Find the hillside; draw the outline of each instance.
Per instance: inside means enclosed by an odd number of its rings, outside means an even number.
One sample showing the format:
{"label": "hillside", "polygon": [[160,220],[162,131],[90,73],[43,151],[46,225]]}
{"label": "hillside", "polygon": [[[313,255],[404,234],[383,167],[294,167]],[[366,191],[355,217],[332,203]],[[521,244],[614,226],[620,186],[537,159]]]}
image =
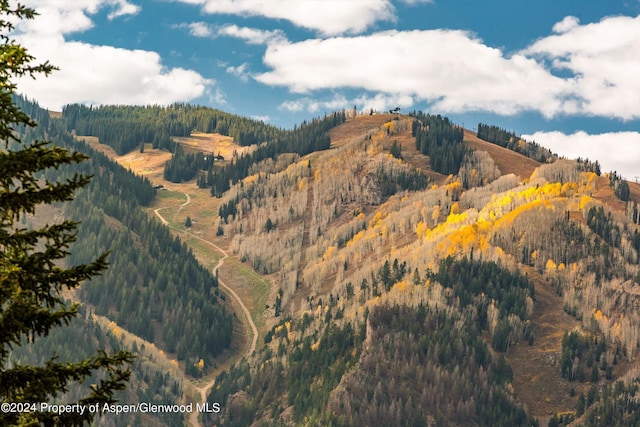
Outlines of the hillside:
{"label": "hillside", "polygon": [[[130,213],[123,207],[134,186],[113,185],[116,169],[105,175],[107,163],[91,165],[98,173],[96,196],[80,198],[74,211],[89,213],[83,255],[102,238],[118,244],[122,261],[105,279],[87,287],[81,296],[130,337],[125,342],[151,342],[173,361],[188,401],[221,404],[221,414],[204,414],[204,425],[545,425],[559,421],[597,426],[599,420],[629,419],[634,413],[634,375],[640,335],[640,314],[628,308],[638,304],[640,236],[637,231],[639,184],[629,183],[630,203],[619,199],[608,178],[591,171],[592,165],[564,159],[542,163],[483,139],[440,116],[381,114],[354,116],[339,112],[284,131],[215,111],[179,105],[167,109],[115,107],[89,111],[70,106],[58,119],[81,140],[148,182],[145,188],[164,186]],[[184,279],[215,271],[209,290],[233,316],[233,324],[224,323],[195,296],[208,292]],[[109,129],[123,116],[129,117],[121,128],[141,132],[135,139]],[[222,352],[212,343],[214,332],[234,334]],[[629,402],[606,413],[614,393]],[[114,286],[118,298],[105,298],[103,286]],[[181,421],[198,426],[197,414]],[[201,267],[189,266],[194,257]]]}
{"label": "hillside", "polygon": [[[465,188],[456,177],[444,177],[424,189],[384,193],[385,179],[375,181],[376,170],[400,168],[434,177],[423,155],[422,162],[410,161],[421,154],[408,150],[414,144],[406,119],[380,116],[355,118],[331,130],[332,150],[314,154],[310,166],[305,158],[269,175],[256,175],[221,201],[236,204],[243,213],[220,222],[225,236],[232,237],[232,251],[264,274],[269,274],[278,290],[273,300],[273,325],[255,358],[218,378],[209,400],[225,402],[224,424],[241,425],[274,417],[286,423],[356,425],[382,419],[402,425],[421,419],[464,425],[530,424],[532,416],[544,425],[558,413],[566,420],[580,416],[588,421],[595,401],[608,399],[598,393],[634,369],[639,319],[622,302],[635,298],[638,248],[635,226],[624,219],[626,204],[616,198],[606,179],[581,170],[579,163],[563,160],[545,165],[466,133],[463,144],[489,155],[466,169],[468,176],[485,173],[490,179],[480,179],[473,188]],[[410,336],[397,335],[402,329],[388,329],[397,311],[424,320],[431,307],[440,309],[457,322],[475,321],[484,327],[476,332],[481,341],[457,344],[460,370],[484,348],[490,389],[505,399],[504,411],[488,420],[477,386],[478,364],[466,368],[465,375],[445,381],[443,376],[453,368],[436,364],[423,373],[413,364],[422,350],[426,360],[455,344],[443,338],[436,347],[412,348],[409,343],[429,335],[432,327]],[[447,284],[446,271],[434,274],[444,266],[460,262],[453,271],[497,269],[473,290],[466,289],[468,279],[462,279],[460,288]],[[532,295],[517,297],[485,287],[511,271],[525,276]],[[424,390],[416,389],[404,374],[378,370],[395,360],[430,385]],[[394,140],[399,140],[408,161],[394,159],[388,152]],[[405,378],[405,388],[378,382],[380,377]],[[603,343],[595,354],[592,346],[572,348],[577,340]],[[517,317],[507,308],[515,304],[524,308]],[[448,404],[442,392],[457,389]],[[260,199],[237,197],[246,193],[263,195]],[[387,319],[378,327],[371,316]],[[612,246],[603,256],[602,243]],[[361,396],[379,396],[362,402]],[[467,354],[468,344],[477,350]],[[266,218],[274,225],[264,228]]]}
{"label": "hillside", "polygon": [[483,140],[477,137],[476,133],[465,130],[464,137],[464,142],[470,147],[475,150],[487,152],[492,158],[500,170],[502,174],[506,175],[513,173],[522,180],[529,178],[533,172],[541,164],[536,161],[529,158],[523,155]]}

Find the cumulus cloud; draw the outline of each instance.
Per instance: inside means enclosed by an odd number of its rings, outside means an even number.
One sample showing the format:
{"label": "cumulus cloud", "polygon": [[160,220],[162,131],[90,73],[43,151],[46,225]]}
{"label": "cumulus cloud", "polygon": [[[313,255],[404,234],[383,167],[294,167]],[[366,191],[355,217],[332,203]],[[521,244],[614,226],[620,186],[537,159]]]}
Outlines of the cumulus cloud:
{"label": "cumulus cloud", "polygon": [[112,20],[118,17],[123,16],[130,15],[134,15],[140,12],[141,7],[134,4],[130,3],[126,0],[112,0],[110,3],[114,5],[114,10],[108,14],[108,20]]}
{"label": "cumulus cloud", "polygon": [[57,110],[69,103],[106,104],[167,104],[179,101],[187,101],[204,95],[217,96],[210,93],[215,82],[205,78],[194,71],[181,68],[168,68],[163,65],[160,57],[156,52],[122,49],[109,46],[98,46],[80,42],[70,42],[64,39],[66,34],[86,30],[94,26],[91,16],[103,8],[109,10],[109,19],[138,13],[141,8],[125,0],[40,0],[29,2],[41,14],[33,20],[19,22],[14,35],[17,41],[27,47],[30,53],[41,61],[48,60],[59,68],[47,78],[32,79],[26,78],[17,79],[18,91],[36,100],[46,108]]}
{"label": "cumulus cloud", "polygon": [[538,110],[550,117],[563,109],[562,95],[571,92],[571,83],[552,75],[534,60],[521,55],[506,58],[500,50],[487,46],[467,32],[446,30],[404,32],[388,31],[364,36],[306,40],[301,42],[269,45],[264,56],[264,63],[272,70],[255,76],[263,84],[288,87],[292,92],[303,93],[322,89],[361,88],[376,93],[434,103],[434,109],[445,112],[459,112],[481,110],[504,114],[511,114],[526,110]]}
{"label": "cumulus cloud", "polygon": [[524,139],[537,142],[541,145],[550,149],[554,152],[569,158],[582,157],[600,161],[602,172],[616,171],[622,176],[629,180],[634,180],[636,176],[640,176],[640,132],[615,132],[599,134],[588,134],[582,131],[571,134],[554,131],[552,132],[538,132],[531,135],[523,135]]}
{"label": "cumulus cloud", "polygon": [[240,27],[234,24],[230,24],[221,26],[216,26],[201,22],[195,22],[191,23],[183,23],[174,25],[172,28],[187,29],[192,36],[203,38],[231,37],[240,39],[245,41],[249,44],[273,44],[282,42],[286,42],[286,35],[280,30],[264,30],[247,27]]}
{"label": "cumulus cloud", "polygon": [[604,18],[600,22],[583,25],[578,24],[577,18],[569,17],[554,26],[554,30],[558,33],[539,40],[523,51],[523,54],[550,60],[554,68],[572,73],[574,77],[566,79],[574,83],[573,100],[567,113],[578,113],[597,116],[614,117],[627,120],[640,118],[640,80],[638,72],[640,68],[640,16],[634,17],[617,16]]}
{"label": "cumulus cloud", "polygon": [[380,97],[398,96],[432,104],[433,109],[445,113],[479,111],[508,115],[526,111],[538,112],[547,117],[562,115],[583,115],[616,118],[627,120],[640,118],[640,80],[640,17],[607,17],[596,23],[581,25],[577,18],[569,16],[555,25],[552,34],[538,40],[524,50],[511,55],[487,45],[469,32],[452,30],[388,31],[365,35],[310,39],[298,42],[281,42],[268,45],[263,60],[269,71],[256,75],[255,79],[267,85],[287,87],[291,92],[308,94],[318,90],[364,89]]}
{"label": "cumulus cloud", "polygon": [[395,19],[395,9],[390,0],[354,0],[329,2],[316,0],[272,0],[268,1],[256,0],[178,0],[182,2],[202,6],[203,12],[211,14],[228,14],[244,16],[261,16],[274,19],[285,19],[297,26],[313,30],[325,35],[333,35],[345,33],[358,33],[365,30],[377,21],[387,21]]}
{"label": "cumulus cloud", "polygon": [[572,16],[567,16],[561,21],[557,23],[553,26],[552,31],[556,33],[562,33],[567,32],[578,27],[579,25],[579,18]]}
{"label": "cumulus cloud", "polygon": [[108,19],[112,20],[119,17],[138,14],[142,8],[126,0],[27,0],[20,2],[35,9],[41,14],[33,20],[21,21],[18,29],[27,33],[36,32],[43,34],[66,34],[86,30],[93,27],[93,23],[88,15],[92,15],[104,8],[109,10]]}
{"label": "cumulus cloud", "polygon": [[213,82],[205,79],[196,72],[179,68],[167,69],[162,66],[158,53],[139,50],[128,50],[105,46],[97,46],[76,42],[66,42],[61,38],[43,40],[39,39],[35,40],[25,37],[23,41],[30,46],[30,52],[38,58],[47,58],[61,68],[49,77],[35,80],[29,78],[19,79],[18,86],[20,91],[34,97],[47,108],[58,110],[67,103],[106,104],[167,104],[178,101],[187,101],[202,95]]}

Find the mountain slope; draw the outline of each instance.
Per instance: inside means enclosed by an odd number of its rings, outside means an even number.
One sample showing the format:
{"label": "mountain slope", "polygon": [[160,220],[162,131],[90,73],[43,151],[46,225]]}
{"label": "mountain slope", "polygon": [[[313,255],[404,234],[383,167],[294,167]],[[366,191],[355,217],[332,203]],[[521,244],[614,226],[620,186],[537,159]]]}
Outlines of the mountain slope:
{"label": "mountain slope", "polygon": [[484,151],[490,155],[500,170],[503,175],[512,173],[519,177],[521,180],[528,179],[536,168],[541,164],[523,155],[483,140],[477,137],[476,133],[465,129],[464,136],[464,142],[470,147],[475,150]]}
{"label": "mountain slope", "polygon": [[[219,378],[209,400],[225,399],[225,414],[215,420],[232,425],[272,419],[291,424],[326,423],[352,425],[379,418],[402,424],[413,418],[464,425],[487,424],[480,416],[488,411],[472,396],[428,370],[425,378],[434,388],[429,394],[437,396],[440,390],[454,390],[452,406],[440,411],[430,410],[428,402],[406,404],[419,398],[408,385],[407,394],[366,382],[377,376],[392,378],[396,375],[376,368],[419,354],[407,343],[420,342],[433,327],[418,328],[413,335],[394,338],[399,331],[389,327],[395,312],[405,313],[402,318],[438,307],[450,316],[440,320],[488,322],[486,331],[464,332],[481,339],[471,359],[486,345],[492,369],[502,372],[504,361],[511,362],[510,373],[495,384],[514,384],[516,393],[502,395],[509,403],[492,416],[492,425],[528,425],[532,420],[514,415],[524,407],[543,424],[556,413],[576,414],[582,396],[624,375],[637,348],[638,319],[622,302],[634,297],[638,253],[634,228],[619,215],[620,203],[607,197],[611,194],[594,173],[582,172],[578,163],[563,160],[546,166],[466,134],[465,143],[476,149],[485,149],[501,171],[515,173],[467,190],[455,177],[443,180],[440,186],[384,195],[384,182],[373,180],[375,168],[389,161],[397,167],[415,167],[386,154],[394,138],[406,136],[407,127],[391,117],[379,127],[366,131],[364,119],[352,119],[334,130],[335,149],[314,155],[312,162],[294,163],[273,176],[252,178],[252,192],[268,195],[265,199],[222,199],[242,206],[242,218],[229,218],[223,232],[234,239],[238,255],[249,262],[275,260],[268,269],[280,291],[275,297],[277,321],[266,337],[267,346],[247,365],[238,366]],[[534,296],[526,305],[526,316],[519,319],[499,312],[513,303],[510,297],[493,296],[470,305],[464,303],[464,287],[451,289],[433,274],[449,256],[495,262],[505,271],[521,271],[532,278]],[[576,328],[585,339],[605,342],[594,372],[591,352],[577,352],[574,361],[575,376],[563,378],[562,357],[572,344],[562,337]],[[298,370],[290,371],[299,363],[319,367],[300,385]],[[477,364],[457,380],[478,386]],[[343,342],[332,332],[334,328],[351,328],[353,341]],[[258,225],[261,219],[270,218],[278,227],[267,230]],[[373,316],[392,316],[378,326],[369,319]],[[459,348],[461,358],[467,358],[464,341]],[[315,352],[332,356],[316,362]],[[362,402],[362,395],[379,397]],[[278,213],[292,211],[290,219]],[[269,248],[269,252],[256,252],[259,247]],[[532,378],[529,372],[540,372],[541,376]],[[613,206],[615,218],[606,215]],[[454,368],[443,366],[442,375]],[[611,247],[603,253],[603,242]],[[259,384],[273,384],[266,390]]]}
{"label": "mountain slope", "polygon": [[[170,185],[187,193],[191,203],[162,211],[165,218],[179,234],[187,217],[192,228],[183,236],[202,260],[211,255],[206,247],[188,235],[202,237],[231,253],[220,275],[244,301],[261,335],[257,352],[219,375],[207,400],[223,405],[221,414],[208,414],[207,424],[359,425],[380,422],[391,424],[531,425],[576,419],[591,426],[610,401],[615,382],[633,372],[640,334],[640,315],[628,308],[638,303],[640,237],[634,225],[636,184],[630,184],[631,203],[619,201],[607,178],[596,175],[591,164],[560,159],[544,165],[464,131],[440,116],[377,115],[350,117],[340,113],[317,120],[252,150],[253,154],[206,164],[214,182],[211,194],[204,169],[189,181]],[[632,402],[635,394],[631,386],[614,389]],[[458,172],[443,176],[431,166],[448,171],[460,167]],[[629,404],[615,416],[624,417],[634,410]],[[308,149],[293,142],[309,140]],[[607,420],[615,423],[614,413],[606,413]],[[249,277],[246,267],[259,273]]]}

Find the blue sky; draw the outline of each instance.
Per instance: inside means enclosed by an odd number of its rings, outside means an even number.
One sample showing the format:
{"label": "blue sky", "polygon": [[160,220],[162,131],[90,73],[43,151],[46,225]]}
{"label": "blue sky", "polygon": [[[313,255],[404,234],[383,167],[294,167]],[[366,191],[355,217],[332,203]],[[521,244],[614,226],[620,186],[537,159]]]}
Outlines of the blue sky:
{"label": "blue sky", "polygon": [[585,156],[599,159],[606,170],[617,170],[631,180],[640,173],[640,0],[540,0],[535,2],[490,0],[165,0],[27,0],[42,13],[36,20],[19,26],[15,36],[39,59],[48,59],[61,69],[46,80],[21,79],[19,89],[48,108],[57,110],[67,103],[108,104],[166,104],[178,101],[207,105],[237,114],[259,118],[285,128],[325,112],[343,108],[387,110],[399,105],[405,112],[416,109],[445,115],[473,130],[480,121],[516,131],[568,157]]}

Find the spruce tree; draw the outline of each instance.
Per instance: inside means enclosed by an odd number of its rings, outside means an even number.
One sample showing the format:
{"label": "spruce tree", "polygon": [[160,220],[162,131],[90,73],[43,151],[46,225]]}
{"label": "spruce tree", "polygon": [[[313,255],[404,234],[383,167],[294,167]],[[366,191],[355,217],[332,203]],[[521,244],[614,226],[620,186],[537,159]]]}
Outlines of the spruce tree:
{"label": "spruce tree", "polygon": [[[35,58],[22,46],[9,37],[16,21],[34,18],[35,10],[4,0],[0,0],[0,401],[3,405],[0,415],[0,425],[82,425],[91,421],[96,414],[86,410],[60,414],[41,410],[41,404],[53,404],[54,400],[67,403],[64,394],[72,385],[88,380],[95,381],[88,395],[75,403],[85,408],[89,405],[114,402],[114,391],[125,389],[130,373],[131,354],[122,351],[111,355],[101,351],[91,358],[75,362],[60,362],[53,354],[43,366],[31,366],[15,363],[10,356],[12,348],[25,346],[47,335],[52,329],[69,323],[78,313],[78,305],[65,302],[62,292],[73,289],[105,269],[107,265],[105,253],[90,264],[63,267],[63,261],[69,254],[69,246],[75,239],[78,223],[68,220],[33,230],[21,227],[21,216],[35,214],[38,207],[72,199],[75,191],[88,184],[90,177],[77,174],[66,180],[51,182],[43,177],[42,171],[84,161],[86,157],[78,152],[71,153],[44,141],[29,143],[21,140],[20,131],[37,125],[15,104],[13,96],[17,88],[12,79],[24,76],[48,75],[56,68],[47,62],[34,65]],[[37,406],[23,406],[25,402]]]}

